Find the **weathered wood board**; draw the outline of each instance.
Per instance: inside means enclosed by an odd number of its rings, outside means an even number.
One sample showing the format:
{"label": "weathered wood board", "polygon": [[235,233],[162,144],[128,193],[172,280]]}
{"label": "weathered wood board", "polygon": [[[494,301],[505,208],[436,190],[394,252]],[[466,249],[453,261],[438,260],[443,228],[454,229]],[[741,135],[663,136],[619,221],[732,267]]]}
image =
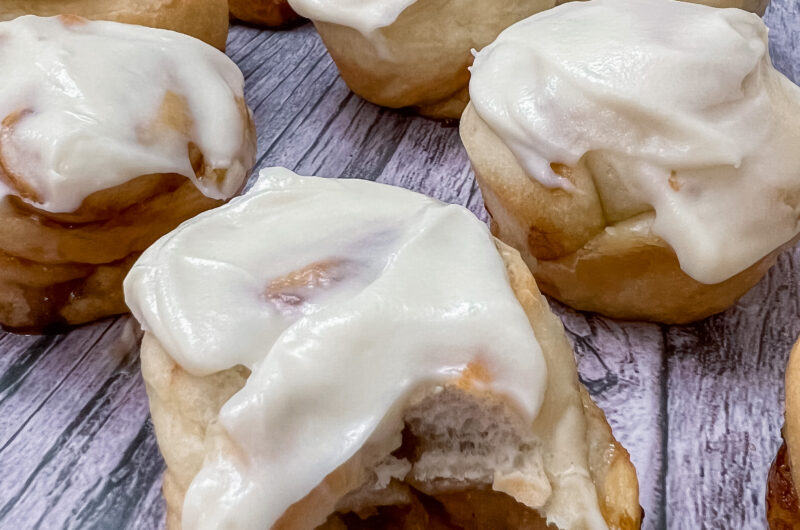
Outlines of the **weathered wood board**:
{"label": "weathered wood board", "polygon": [[[631,453],[639,474],[647,528],[764,528],[764,493],[766,472],[779,444],[783,405],[783,372],[789,349],[800,332],[800,250],[782,256],[774,270],[734,308],[721,315],[690,326],[673,327],[615,321],[554,305],[575,345],[581,377],[607,415],[617,435]],[[56,336],[0,335],[0,528],[158,529],[163,526],[164,505],[159,491],[163,466],[148,417],[146,397],[138,368],[138,326],[128,317],[119,316]],[[310,23],[288,31],[274,32],[236,26],[231,33],[228,53],[242,67],[259,131],[259,167],[282,165],[307,175],[365,178],[407,187],[449,202],[464,204],[483,219],[487,218],[456,128],[374,106],[349,93]],[[774,64],[796,81],[800,81],[800,1],[774,0],[768,14]]]}

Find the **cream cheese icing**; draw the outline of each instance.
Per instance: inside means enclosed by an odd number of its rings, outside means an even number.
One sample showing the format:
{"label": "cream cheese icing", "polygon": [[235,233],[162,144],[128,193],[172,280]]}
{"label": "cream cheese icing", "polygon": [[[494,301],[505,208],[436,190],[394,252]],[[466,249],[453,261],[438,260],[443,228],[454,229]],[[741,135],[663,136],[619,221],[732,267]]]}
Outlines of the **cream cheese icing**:
{"label": "cream cheese icing", "polygon": [[[191,178],[204,194],[215,199],[229,198],[240,189],[254,158],[253,148],[242,135],[249,127],[237,98],[242,102],[244,82],[238,67],[222,53],[199,40],[170,31],[109,22],[90,22],[75,18],[25,16],[0,24],[0,69],[4,78],[0,86],[0,150],[3,173],[23,179],[34,195],[26,200],[50,212],[75,211],[86,197],[95,191],[116,186],[144,174],[175,173]],[[188,110],[187,115],[175,117],[187,130],[164,128],[149,136],[169,93]],[[197,180],[186,146],[191,142],[200,149],[208,166],[228,171],[222,181]],[[0,194],[16,193],[6,185],[1,185]]]}
{"label": "cream cheese icing", "polygon": [[416,0],[289,0],[291,7],[300,15],[315,21],[319,21],[337,24],[355,29],[365,35],[373,34],[376,30],[391,25],[405,9],[416,2]]}
{"label": "cream cheese icing", "polygon": [[[244,456],[209,458],[188,489],[183,511],[184,529],[269,528],[294,503],[302,499],[327,476],[369,442],[396,435],[392,427],[412,393],[457,379],[476,359],[489,369],[491,380],[485,388],[506,396],[528,423],[537,417],[547,384],[547,364],[526,315],[510,287],[505,265],[486,226],[465,209],[395,187],[358,180],[332,180],[298,176],[286,169],[265,169],[252,189],[226,205],[191,219],[147,249],[125,280],[126,301],[143,328],[154,335],[179,365],[192,374],[203,376],[241,365],[252,370],[246,385],[223,406],[218,420]],[[563,508],[563,494],[554,508],[570,515],[565,520],[593,521],[591,528],[605,528],[588,472],[574,459],[568,477],[551,477],[580,492],[571,507]],[[575,505],[586,506],[585,519],[571,513]]]}
{"label": "cream cheese icing", "polygon": [[506,144],[530,176],[548,187],[571,187],[550,169],[552,163],[575,165],[586,153],[598,153],[613,167],[634,196],[653,207],[656,215],[652,230],[674,248],[684,272],[702,283],[719,283],[739,273],[798,234],[800,210],[800,89],[773,68],[768,54],[767,29],[758,16],[735,9],[721,9],[670,0],[593,0],[565,4],[513,25],[475,57],[470,86],[471,101],[478,114]]}

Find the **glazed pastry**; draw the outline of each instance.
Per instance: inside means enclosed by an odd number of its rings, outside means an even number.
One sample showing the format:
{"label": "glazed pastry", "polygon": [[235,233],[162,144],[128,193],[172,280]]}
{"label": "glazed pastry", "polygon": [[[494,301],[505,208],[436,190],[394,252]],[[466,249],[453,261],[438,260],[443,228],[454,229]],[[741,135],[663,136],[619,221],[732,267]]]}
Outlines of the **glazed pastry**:
{"label": "glazed pastry", "polygon": [[293,8],[301,15],[312,20],[347,84],[356,94],[376,104],[393,108],[414,107],[424,115],[441,118],[459,118],[468,99],[467,86],[469,79],[468,67],[472,60],[471,49],[479,49],[488,44],[504,29],[515,22],[555,5],[555,0],[437,0],[421,2],[410,0],[289,0]]}
{"label": "glazed pastry", "polygon": [[177,33],[111,22],[91,22],[78,17],[43,18],[27,16],[0,24],[0,71],[4,72],[0,93],[0,270],[0,324],[13,328],[40,328],[52,324],[75,324],[126,311],[121,288],[123,277],[143,249],[186,219],[220,204],[240,190],[255,159],[255,134],[249,110],[244,102],[242,73],[224,54],[198,40]]}
{"label": "glazed pastry", "polygon": [[79,16],[93,20],[104,20],[135,24],[180,32],[200,39],[222,50],[225,49],[229,23],[227,0],[28,0],[3,0],[0,4],[0,21],[7,21],[24,15],[53,16],[65,14]]}
{"label": "glazed pastry", "polygon": [[231,16],[237,19],[248,23],[272,27],[281,26],[298,19],[297,15],[288,4],[288,0],[229,0],[229,7]]}
{"label": "glazed pastry", "polygon": [[204,529],[231,528],[541,528],[545,520],[562,529],[638,528],[641,519],[636,476],[626,451],[615,441],[604,417],[578,381],[572,351],[558,318],[552,314],[517,252],[494,240],[485,225],[465,209],[398,188],[357,180],[330,180],[298,176],[282,168],[264,170],[252,190],[227,205],[190,220],[146,250],[125,281],[126,300],[146,331],[141,356],[156,434],[168,467],[164,481],[169,528]]}
{"label": "glazed pastry", "polygon": [[[722,8],[737,8],[753,12],[763,16],[769,4],[769,0],[682,0],[694,3],[706,5],[711,7]],[[562,4],[574,0],[558,0],[556,4]]]}
{"label": "glazed pastry", "polygon": [[797,459],[800,448],[800,341],[794,345],[786,371],[785,425],[782,432],[784,441],[768,474],[766,501],[767,519],[771,530],[787,530],[800,527],[800,504],[795,484],[800,484],[800,463]]}
{"label": "glazed pastry", "polygon": [[670,0],[594,0],[565,4],[512,26],[476,56],[470,87],[472,100],[461,121],[461,136],[471,160],[497,237],[518,249],[535,274],[542,291],[578,309],[594,311],[613,317],[681,323],[700,319],[728,308],[774,265],[777,255],[796,240],[800,209],[800,127],[795,117],[800,114],[800,89],[772,67],[768,53],[767,29],[759,17],[734,8],[725,10]]}

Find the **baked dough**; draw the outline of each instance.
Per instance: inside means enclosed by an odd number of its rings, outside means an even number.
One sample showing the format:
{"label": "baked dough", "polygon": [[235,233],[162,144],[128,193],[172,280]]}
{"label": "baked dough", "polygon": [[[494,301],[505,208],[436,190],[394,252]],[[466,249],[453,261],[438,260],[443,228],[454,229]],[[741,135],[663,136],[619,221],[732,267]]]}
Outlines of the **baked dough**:
{"label": "baked dough", "polygon": [[[539,48],[524,41],[524,35],[536,33],[535,24],[567,24],[598,12],[629,9],[641,22],[652,3],[630,4],[597,0],[586,3],[570,3],[532,17],[503,33],[498,55],[487,47],[476,60],[476,68],[498,68],[482,72],[480,92],[486,115],[482,115],[474,95],[461,120],[460,130],[497,237],[516,248],[531,267],[543,292],[577,309],[599,312],[611,317],[678,324],[694,321],[725,310],[760,280],[784,250],[797,242],[795,187],[799,186],[800,161],[785,139],[797,137],[797,128],[784,118],[800,106],[800,91],[768,64],[765,29],[757,17],[739,12],[728,12],[666,1],[660,17],[675,17],[667,26],[692,16],[700,27],[705,16],[713,28],[726,27],[731,17],[748,28],[749,49],[758,51],[730,76],[733,84],[753,68],[764,77],[744,92],[750,97],[764,89],[764,97],[759,98],[762,132],[740,123],[737,141],[727,144],[734,135],[720,134],[713,141],[735,146],[739,162],[710,162],[690,153],[706,142],[717,123],[736,123],[737,117],[717,121],[675,109],[675,121],[662,117],[661,108],[638,96],[639,77],[617,90],[627,77],[612,68],[597,74],[617,92],[612,96],[575,73],[575,68],[551,69],[553,57],[531,57]],[[538,111],[511,116],[514,96],[534,89],[533,83],[547,83],[566,94],[552,114]],[[510,83],[521,65],[508,63],[513,49],[537,66],[528,86],[504,92],[506,72]],[[725,102],[743,116],[752,103],[745,97]],[[583,48],[564,45],[552,53],[574,54],[582,61]],[[762,178],[767,163],[773,166],[772,175],[780,175],[781,184]],[[620,62],[627,60],[618,46],[619,35],[615,35],[610,46]],[[689,84],[684,94],[712,94]],[[658,53],[660,42],[642,51],[642,56]],[[691,69],[703,64],[703,57],[693,57]],[[697,218],[708,224],[690,226],[686,220]],[[698,103],[695,108],[714,109],[713,103]],[[676,248],[683,249],[686,262],[681,262]],[[661,73],[654,66],[651,78],[656,79]],[[662,165],[679,169],[662,173]],[[617,131],[611,123],[625,123]],[[489,49],[488,62],[480,62]],[[586,146],[597,139],[599,147]],[[667,139],[661,142],[662,125]],[[676,50],[671,61],[683,53]],[[649,60],[639,64],[660,64]]]}
{"label": "baked dough", "polygon": [[614,439],[603,416],[578,381],[573,353],[559,320],[551,311],[517,252],[494,239],[470,211],[395,187],[359,180],[300,177],[282,168],[269,168],[244,196],[188,222],[146,250],[125,281],[126,300],[146,331],[142,349],[142,366],[157,436],[168,467],[164,482],[170,528],[252,528],[433,527],[446,523],[461,528],[541,528],[544,520],[561,529],[638,528],[641,520],[636,475],[627,453]]}
{"label": "baked dough", "polygon": [[[6,73],[5,90],[0,89],[0,316],[0,326],[18,330],[32,330],[78,324],[127,311],[120,286],[128,270],[144,249],[183,221],[220,204],[242,187],[255,156],[255,133],[252,118],[236,79],[242,73],[220,52],[184,35],[110,22],[91,22],[79,17],[40,18],[31,16],[0,24],[1,65]],[[149,77],[153,69],[169,64],[169,53],[153,51],[151,37],[159,47],[167,39],[182,56],[195,60],[192,82],[204,81],[209,91],[199,95],[189,84],[181,87]],[[59,86],[37,77],[63,69],[71,76],[73,92],[64,93]],[[144,76],[150,88],[120,97],[113,82],[132,83]],[[125,73],[106,71],[94,81],[94,72],[84,69],[83,59],[110,69],[126,63]],[[228,147],[207,149],[206,134],[232,134]],[[195,106],[202,100],[218,109],[213,123]],[[38,70],[32,74],[23,63],[41,53]],[[103,45],[109,56],[93,51],[89,58],[81,38],[94,50]],[[63,50],[69,64],[53,60],[52,50]],[[166,172],[150,170],[171,165],[176,169]],[[123,37],[135,40],[134,48],[126,47]],[[183,80],[183,73],[173,68],[173,78]],[[215,67],[203,61],[210,57],[219,62]],[[41,49],[29,43],[33,35]],[[21,104],[17,94],[29,96]]]}
{"label": "baked dough", "polygon": [[[681,0],[718,8],[736,8],[752,12],[763,16],[769,3],[769,0]],[[573,0],[558,0],[557,4],[563,4]]]}
{"label": "baked dough", "polygon": [[766,497],[767,509],[767,519],[771,530],[783,530],[800,527],[800,504],[795,484],[800,484],[800,463],[797,459],[797,454],[800,449],[800,343],[799,340],[792,349],[786,370],[785,383],[785,425],[782,432],[784,441],[769,472]]}
{"label": "baked dough", "polygon": [[231,16],[244,22],[271,27],[275,27],[284,25],[298,19],[298,15],[293,11],[289,5],[288,0],[228,0]]}
{"label": "baked dough", "polygon": [[227,0],[3,0],[0,4],[0,21],[10,20],[24,15],[53,16],[64,14],[76,15],[93,20],[107,20],[176,31],[195,37],[222,50],[225,50],[229,24]]}
{"label": "baked dough", "polygon": [[[99,193],[89,199],[98,209],[84,207],[77,215],[81,220],[79,224],[61,216],[34,209],[12,196],[5,197],[0,203],[0,322],[6,328],[25,331],[79,324],[107,316],[127,312],[121,289],[122,281],[139,254],[151,243],[186,219],[223,203],[205,196],[184,176],[169,174],[154,174],[140,177],[126,184]],[[109,212],[115,212],[114,217],[107,217]]]}
{"label": "baked dough", "polygon": [[[489,485],[475,484],[438,490],[435,481],[410,485],[393,481],[386,489],[361,498],[347,494],[359,489],[371,473],[363,467],[362,459],[372,461],[366,454],[359,453],[325,479],[323,483],[300,502],[292,506],[274,528],[287,529],[316,528],[319,520],[328,520],[318,528],[332,529],[367,527],[370,512],[375,514],[372,523],[418,523],[414,528],[436,528],[435,524],[445,522],[467,529],[544,529],[545,525],[536,512],[513,500],[510,496],[492,491]],[[175,363],[152,334],[146,332],[141,349],[141,362],[158,443],[167,464],[163,488],[167,504],[167,529],[179,530],[185,492],[208,455],[217,448],[208,445],[220,408],[233,395],[241,389],[250,374],[245,368],[237,368],[204,377],[193,377]],[[558,396],[579,391],[586,423],[591,473],[603,515],[610,529],[628,530],[641,527],[642,513],[638,501],[638,482],[627,452],[614,438],[603,413],[593,402],[575,376],[573,353],[559,320],[551,311],[517,252],[498,242],[498,248],[506,265],[514,292],[525,310],[546,357],[549,372],[554,373],[545,407],[559,408]],[[442,504],[442,511],[431,508],[430,497]],[[412,452],[415,443],[409,442],[399,452]],[[364,523],[350,512],[350,508],[365,516]],[[336,512],[336,506],[346,513]]]}
{"label": "baked dough", "polygon": [[[308,6],[308,0],[289,0],[297,12],[312,20],[347,84],[356,94],[378,105],[394,108],[413,107],[422,114],[437,118],[459,118],[469,98],[467,88],[469,77],[468,67],[472,61],[471,48],[479,49],[488,44],[507,26],[530,15],[555,6],[555,0],[432,0],[403,2],[409,4],[390,25],[369,32],[338,23],[323,21]],[[380,0],[365,0],[363,4],[379,5]]]}
{"label": "baked dough", "polygon": [[654,215],[651,208],[619,203],[617,215],[608,216],[608,205],[601,202],[590,167],[602,167],[590,156],[574,169],[559,165],[557,170],[575,186],[575,192],[547,188],[526,175],[511,152],[469,105],[461,121],[461,136],[468,152],[490,216],[492,231],[498,238],[516,248],[533,271],[541,291],[577,309],[597,312],[616,318],[679,324],[696,321],[727,309],[756,284],[774,264],[781,252],[795,244],[796,239],[777,249],[746,270],[723,282],[709,285],[698,282],[683,272],[673,249],[651,231]]}

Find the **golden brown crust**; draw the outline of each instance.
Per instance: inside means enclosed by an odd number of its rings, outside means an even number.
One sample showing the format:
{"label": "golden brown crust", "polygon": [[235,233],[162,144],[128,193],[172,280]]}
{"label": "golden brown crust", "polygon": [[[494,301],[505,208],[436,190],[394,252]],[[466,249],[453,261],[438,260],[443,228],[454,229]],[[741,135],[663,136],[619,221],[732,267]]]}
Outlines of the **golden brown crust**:
{"label": "golden brown crust", "polygon": [[[168,510],[168,529],[178,529],[184,496],[189,484],[210,452],[230,450],[225,437],[213,422],[224,402],[244,384],[249,374],[242,367],[206,377],[193,377],[180,368],[152,335],[146,332],[141,349],[142,367],[158,441],[167,464],[164,489]],[[586,419],[590,455],[589,468],[598,492],[598,499],[602,513],[610,528],[623,530],[639,528],[642,516],[638,501],[638,481],[627,452],[615,441],[603,414],[584,391],[577,397],[569,384],[550,385],[541,415],[554,414],[566,396],[576,400]],[[558,357],[568,356],[563,363],[548,363],[548,372],[556,381],[577,381],[571,349],[559,320],[549,309],[526,266],[517,252],[499,243],[502,257],[506,263],[512,288],[529,316],[537,338],[543,349]],[[381,458],[395,448],[366,448],[331,474],[303,500],[290,507],[274,529],[314,528],[335,511],[338,502],[346,493],[358,489],[367,479],[367,469],[374,464],[371,455],[376,454]],[[526,528],[540,528],[532,511],[503,493],[491,492],[484,503],[464,506],[464,495],[437,494],[437,502],[453,504],[448,525],[457,514],[496,518],[500,506],[505,516],[531,522]],[[442,521],[417,506],[412,515],[403,515],[427,521],[422,527],[439,528]],[[349,526],[340,518],[332,518],[324,528],[343,528]],[[474,499],[485,495],[476,490],[466,493]],[[206,446],[209,439],[216,439],[210,448]],[[508,506],[516,506],[515,511],[509,513]],[[421,498],[419,492],[409,498]],[[398,512],[391,517],[402,517]]]}
{"label": "golden brown crust", "polygon": [[800,340],[792,347],[785,375],[785,423],[782,433],[784,440],[771,467],[768,475],[766,501],[768,526],[773,530],[787,530],[800,527],[800,504],[796,487],[800,478],[800,472],[796,456],[800,450],[800,400]]}
{"label": "golden brown crust", "polygon": [[628,452],[615,438],[603,412],[592,400],[585,388],[581,387],[581,396],[583,400],[585,415],[589,423],[588,429],[590,461],[590,470],[594,478],[601,510],[611,530],[633,530],[640,527],[643,517],[638,498],[638,481]]}
{"label": "golden brown crust", "polygon": [[800,454],[800,340],[793,346],[786,369],[785,382],[785,423],[783,435],[787,445],[788,453],[794,484],[800,484],[800,463],[795,455]]}
{"label": "golden brown crust", "polygon": [[313,21],[346,83],[355,93],[376,104],[393,108],[414,107],[424,115],[440,118],[459,118],[468,100],[467,85],[470,76],[467,68],[472,62],[471,48],[479,49],[491,43],[500,32],[510,25],[531,15],[554,6],[555,0],[431,0],[412,4],[390,26],[378,30],[370,40],[355,29],[335,24]]}
{"label": "golden brown crust", "polygon": [[786,247],[781,247],[741,273],[721,283],[711,285],[699,283],[684,273],[673,250],[658,237],[650,233],[643,235],[628,222],[612,225],[615,230],[602,232],[576,252],[555,260],[535,260],[526,252],[527,261],[535,268],[535,274],[543,292],[577,309],[601,313],[614,318],[634,320],[647,320],[673,324],[693,322],[725,310],[730,307],[759,281],[774,264],[778,256]]}
{"label": "golden brown crust", "polygon": [[653,214],[650,208],[632,201],[613,178],[602,190],[593,175],[604,170],[599,160],[586,156],[575,168],[553,167],[571,181],[575,189],[569,192],[547,188],[528,176],[506,146],[469,104],[461,120],[461,136],[470,158],[488,211],[492,219],[492,231],[500,239],[518,249],[533,272],[543,292],[577,309],[592,311],[616,318],[653,321],[676,324],[698,320],[727,309],[759,281],[774,263],[781,251],[795,243],[796,239],[777,249],[746,270],[719,284],[707,285],[696,281],[682,271],[675,253],[662,239],[651,232]]}
{"label": "golden brown crust", "polygon": [[[769,3],[769,0],[681,0],[694,3],[706,5],[719,8],[737,8],[753,12],[758,14],[763,15]],[[558,0],[558,4],[566,3],[573,0]]]}
{"label": "golden brown crust", "polygon": [[77,15],[93,20],[107,20],[171,30],[193,36],[224,51],[226,43],[229,23],[227,0],[4,0],[0,5],[0,21],[9,20],[23,15],[32,14],[42,16],[53,16],[63,14]]}
{"label": "golden brown crust", "polygon": [[283,26],[300,18],[292,9],[287,0],[229,0],[229,7],[231,16],[244,22],[271,27],[278,27]]}

